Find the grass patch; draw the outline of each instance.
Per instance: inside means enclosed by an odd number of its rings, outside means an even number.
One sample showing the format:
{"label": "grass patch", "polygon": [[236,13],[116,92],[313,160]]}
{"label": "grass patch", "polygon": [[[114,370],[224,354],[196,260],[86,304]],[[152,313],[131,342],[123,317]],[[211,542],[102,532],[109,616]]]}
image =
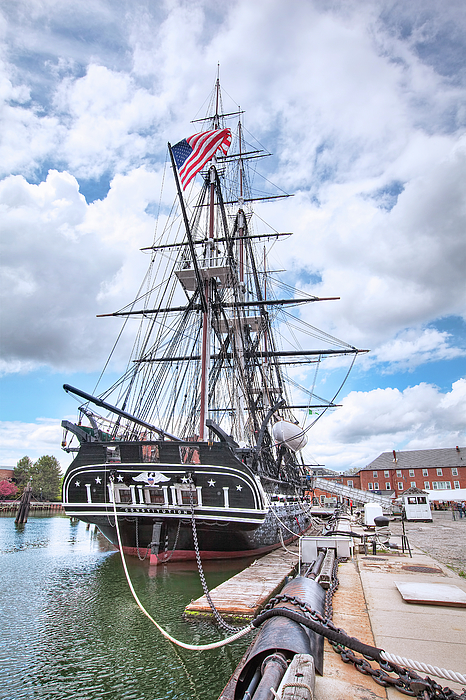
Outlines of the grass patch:
{"label": "grass patch", "polygon": [[458,567],[451,564],[446,564],[446,566],[457,574],[461,577],[466,579],[466,571]]}

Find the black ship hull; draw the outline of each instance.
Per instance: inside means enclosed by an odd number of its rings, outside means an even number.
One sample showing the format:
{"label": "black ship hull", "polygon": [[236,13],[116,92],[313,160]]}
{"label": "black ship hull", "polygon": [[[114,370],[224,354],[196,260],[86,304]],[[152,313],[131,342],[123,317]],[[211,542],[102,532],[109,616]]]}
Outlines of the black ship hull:
{"label": "black ship hull", "polygon": [[142,558],[150,557],[152,563],[195,559],[195,528],[199,552],[203,559],[219,559],[259,555],[272,550],[304,533],[310,525],[310,515],[293,488],[287,484],[267,483],[259,478],[222,443],[194,443],[177,444],[163,441],[159,443],[93,443],[82,445],[65,476],[63,486],[63,502],[66,514],[96,525],[108,540],[119,547],[115,513],[124,553]]}

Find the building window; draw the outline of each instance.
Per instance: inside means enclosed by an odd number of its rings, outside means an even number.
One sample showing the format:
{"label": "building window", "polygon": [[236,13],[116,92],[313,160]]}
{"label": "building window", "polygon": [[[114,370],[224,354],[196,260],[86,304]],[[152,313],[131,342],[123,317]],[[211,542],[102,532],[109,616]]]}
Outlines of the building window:
{"label": "building window", "polygon": [[353,487],[353,480],[348,480],[347,482],[347,486],[349,487]]}
{"label": "building window", "polygon": [[415,471],[412,469],[410,469],[409,472],[409,477],[414,477],[415,475]]}
{"label": "building window", "polygon": [[454,481],[454,489],[459,489],[460,487],[460,482],[458,481]]}
{"label": "building window", "polygon": [[451,482],[449,481],[434,481],[432,485],[434,490],[438,490],[449,489],[451,488]]}
{"label": "building window", "polygon": [[371,482],[368,483],[368,488],[369,490],[373,490],[373,483]]}
{"label": "building window", "polygon": [[443,474],[442,468],[437,468],[436,470],[437,476],[442,476]]}
{"label": "building window", "polygon": [[410,486],[412,487],[416,487],[416,483],[415,481],[411,481]]}
{"label": "building window", "polygon": [[374,488],[375,490],[379,490],[379,483],[377,482],[374,483]]}
{"label": "building window", "polygon": [[428,473],[428,469],[424,468],[423,471],[423,476],[427,476],[429,475]]}
{"label": "building window", "polygon": [[400,470],[396,470],[396,475],[397,477],[401,477],[402,475],[402,471]]}
{"label": "building window", "polygon": [[377,478],[378,477],[378,473],[377,471],[373,471],[373,478]]}
{"label": "building window", "polygon": [[398,490],[403,490],[403,484],[402,482],[398,482]]}
{"label": "building window", "polygon": [[391,490],[391,486],[390,482],[386,482],[385,485],[385,490]]}
{"label": "building window", "polygon": [[390,474],[389,470],[385,470],[384,473],[384,477],[387,478],[391,475]]}
{"label": "building window", "polygon": [[452,476],[458,476],[458,469],[456,468],[452,468],[451,471],[452,472]]}
{"label": "building window", "polygon": [[428,481],[424,481],[424,489],[426,490],[430,490],[430,482]]}

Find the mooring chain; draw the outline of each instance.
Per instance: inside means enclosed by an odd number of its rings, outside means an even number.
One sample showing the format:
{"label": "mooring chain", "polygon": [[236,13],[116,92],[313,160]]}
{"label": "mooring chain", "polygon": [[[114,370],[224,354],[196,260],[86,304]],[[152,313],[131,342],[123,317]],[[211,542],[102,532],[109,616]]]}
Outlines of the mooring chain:
{"label": "mooring chain", "polygon": [[191,488],[194,484],[190,475],[189,477],[189,491],[193,539],[195,552],[200,578],[204,593],[214,616],[219,625],[228,631],[233,632],[238,632],[241,628],[232,626],[225,622],[216,608],[213,602],[208,588],[203,569],[200,554],[195,521],[194,504],[193,494],[195,489]]}
{"label": "mooring chain", "polygon": [[335,592],[339,586],[338,571],[338,567],[340,563],[347,561],[347,557],[339,557],[335,558],[332,571],[332,582],[330,586],[327,590],[325,595],[324,610],[324,614],[327,619],[331,620],[333,616],[333,596]]}
{"label": "mooring chain", "polygon": [[[180,532],[181,524],[181,518],[178,523],[177,533],[176,534],[174,543],[169,556],[166,558],[162,560],[164,564],[169,562],[173,556],[174,553],[176,549]],[[168,542],[167,540],[165,552],[166,553],[168,549]]]}
{"label": "mooring chain", "polygon": [[[395,687],[398,691],[408,695],[421,697],[425,700],[432,698],[454,700],[454,698],[466,698],[465,691],[460,696],[447,687],[443,688],[435,681],[428,677],[425,679],[419,676],[416,672],[382,658],[374,659],[379,665],[380,669],[373,669],[365,658],[357,657],[352,650],[340,645],[331,642],[334,651],[340,654],[344,663],[352,663],[361,673],[371,675],[377,683],[386,687],[390,686]],[[325,602],[325,615],[330,620],[333,615],[333,595],[339,586],[338,573],[338,565],[347,559],[339,558],[334,561],[332,584],[327,592]],[[394,678],[388,673],[396,673],[399,678]]]}
{"label": "mooring chain", "polygon": [[[403,694],[428,700],[466,700],[466,691],[460,695],[448,688],[444,688],[429,677],[423,678],[415,672],[383,659],[379,657],[380,650],[374,649],[374,655],[367,654],[362,658],[355,655],[351,648],[353,644],[361,644],[358,639],[350,636],[342,629],[335,626],[328,616],[324,615],[313,609],[303,601],[294,596],[290,596],[286,594],[278,594],[265,606],[264,611],[271,610],[278,604],[284,602],[289,603],[330,631],[343,635],[348,639],[348,646],[329,640],[335,652],[340,654],[342,659],[346,663],[352,663],[357,670],[365,675],[371,675],[375,682],[385,687],[393,687]],[[373,669],[367,659],[375,660],[379,665],[380,669]],[[397,677],[390,676],[389,673],[395,673]],[[337,586],[334,586],[332,593],[336,590]]]}
{"label": "mooring chain", "polygon": [[139,541],[138,522],[138,518],[137,517],[135,518],[136,542],[137,556],[140,561],[143,561],[147,558],[149,550],[147,547],[146,550],[145,554],[142,558],[140,554]]}

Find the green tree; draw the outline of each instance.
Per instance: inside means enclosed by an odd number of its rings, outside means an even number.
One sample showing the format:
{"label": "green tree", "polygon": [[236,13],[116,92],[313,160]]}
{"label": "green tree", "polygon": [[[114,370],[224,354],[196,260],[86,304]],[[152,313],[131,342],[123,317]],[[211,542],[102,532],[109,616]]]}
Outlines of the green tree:
{"label": "green tree", "polygon": [[44,455],[37,460],[33,465],[31,470],[32,484],[32,492],[34,497],[52,501],[60,499],[61,491],[61,473],[60,464],[54,456]]}
{"label": "green tree", "polygon": [[32,471],[33,467],[33,461],[27,456],[25,456],[18,461],[16,466],[13,471],[13,479],[19,489],[19,494],[23,494],[22,493],[25,487],[28,483],[31,476]]}

